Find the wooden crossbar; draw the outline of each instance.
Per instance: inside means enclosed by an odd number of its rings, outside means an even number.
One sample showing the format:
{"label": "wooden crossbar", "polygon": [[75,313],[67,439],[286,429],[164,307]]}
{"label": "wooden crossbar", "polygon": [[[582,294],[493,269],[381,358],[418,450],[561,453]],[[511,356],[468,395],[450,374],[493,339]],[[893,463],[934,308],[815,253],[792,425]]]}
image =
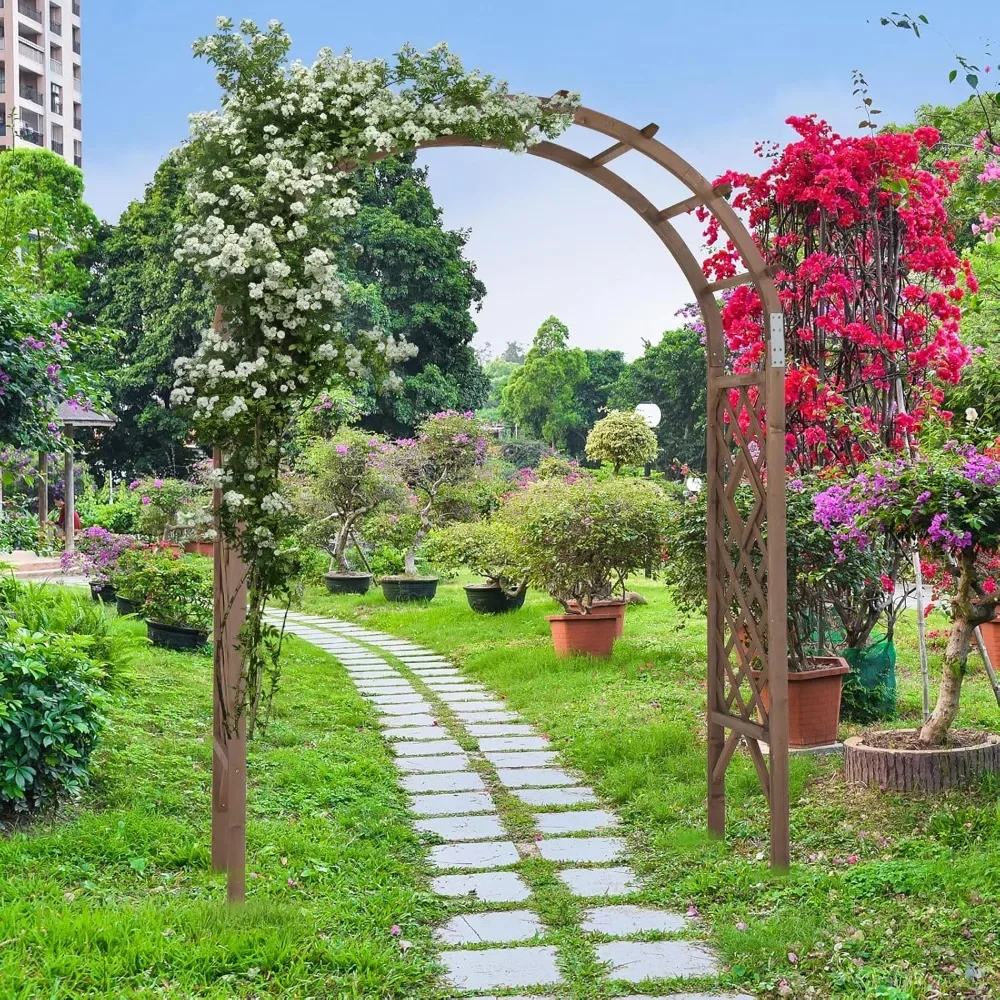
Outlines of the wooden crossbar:
{"label": "wooden crossbar", "polygon": [[[625,142],[618,142],[599,153],[591,158],[591,164],[596,167],[603,166],[615,159],[623,155],[633,147]],[[658,124],[651,123],[639,130],[646,138],[651,138],[658,132],[659,128]]]}
{"label": "wooden crossbar", "polygon": [[709,284],[707,290],[713,294],[745,284],[754,281],[754,276],[748,272],[743,272]]}
{"label": "wooden crossbar", "polygon": [[[704,199],[698,195],[694,195],[666,208],[659,213],[657,221],[664,221],[692,211],[704,204]],[[731,194],[732,185],[727,183],[714,186],[713,190],[716,195],[726,198]]]}

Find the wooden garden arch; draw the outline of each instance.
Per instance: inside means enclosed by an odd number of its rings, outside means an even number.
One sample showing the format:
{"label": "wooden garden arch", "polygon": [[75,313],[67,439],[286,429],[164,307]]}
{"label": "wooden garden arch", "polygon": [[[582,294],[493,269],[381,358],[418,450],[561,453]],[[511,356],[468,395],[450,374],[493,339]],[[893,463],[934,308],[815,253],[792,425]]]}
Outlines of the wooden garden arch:
{"label": "wooden garden arch", "polygon": [[[725,829],[725,772],[740,742],[747,745],[770,809],[770,863],[781,870],[789,864],[789,830],[786,579],[784,324],[779,298],[770,272],[747,229],[727,201],[729,186],[714,186],[674,151],[656,139],[657,124],[638,128],[589,108],[578,107],[572,124],[606,136],[613,144],[591,157],[550,141],[538,142],[527,153],[572,169],[610,191],[650,226],[685,275],[703,316],[707,333],[708,439],[708,646],[707,651],[708,827],[721,837]],[[238,717],[231,703],[241,674],[237,638],[242,622],[237,597],[245,573],[234,552],[221,540],[216,551],[215,730],[213,765],[213,866],[228,869],[230,900],[243,898],[245,858],[246,747],[244,732],[227,733],[221,719]],[[718,292],[753,282],[762,304],[767,340],[763,369],[747,374],[729,374]],[[732,277],[711,283],[671,221],[701,206],[710,211],[739,252],[746,270]],[[608,166],[631,150],[645,156],[686,186],[691,196],[662,209]],[[496,146],[456,136],[444,136],[419,144],[418,149],[460,146]],[[740,488],[750,500],[736,503]]]}

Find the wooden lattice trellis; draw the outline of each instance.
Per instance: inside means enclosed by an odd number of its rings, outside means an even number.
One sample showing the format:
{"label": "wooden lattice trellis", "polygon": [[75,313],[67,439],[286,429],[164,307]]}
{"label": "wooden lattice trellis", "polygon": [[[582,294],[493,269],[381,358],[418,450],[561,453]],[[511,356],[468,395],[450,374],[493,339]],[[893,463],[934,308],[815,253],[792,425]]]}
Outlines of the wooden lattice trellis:
{"label": "wooden lattice trellis", "polygon": [[[627,205],[651,227],[685,275],[705,320],[708,354],[708,599],[708,826],[722,836],[725,828],[725,772],[741,740],[748,746],[771,811],[771,865],[786,868],[789,859],[784,394],[784,335],[780,304],[771,276],[747,229],[727,202],[728,186],[716,187],[656,137],[657,124],[636,127],[582,106],[574,112],[574,125],[605,135],[613,144],[592,157],[547,140],[528,149],[531,155],[555,162],[593,180]],[[215,738],[213,797],[213,861],[230,872],[230,899],[242,898],[245,861],[245,735],[233,739],[217,724]],[[769,348],[762,371],[738,375],[728,374],[718,292],[752,281],[768,321]],[[222,611],[237,606],[236,589],[245,575],[226,542],[217,542],[215,668],[216,698],[223,717],[239,676],[238,615]],[[701,206],[711,212],[741,254],[745,272],[711,283],[671,221]],[[632,150],[650,159],[687,187],[691,196],[663,209],[607,166]],[[420,148],[487,145],[451,135],[426,142]],[[769,755],[762,754],[760,742],[768,744]]]}

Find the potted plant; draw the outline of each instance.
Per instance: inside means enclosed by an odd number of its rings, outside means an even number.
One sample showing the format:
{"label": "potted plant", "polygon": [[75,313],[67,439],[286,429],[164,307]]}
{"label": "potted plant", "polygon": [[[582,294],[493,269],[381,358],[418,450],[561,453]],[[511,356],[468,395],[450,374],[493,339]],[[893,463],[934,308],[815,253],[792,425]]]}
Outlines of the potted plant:
{"label": "potted plant", "polygon": [[869,546],[871,538],[879,535],[903,546],[920,545],[929,575],[951,616],[951,630],[944,656],[936,706],[928,719],[918,729],[875,732],[848,740],[845,761],[848,780],[900,790],[935,790],[971,780],[984,771],[1000,770],[1000,737],[990,733],[953,732],[974,629],[995,619],[1000,596],[994,571],[1000,539],[1000,449],[950,441],[941,449],[914,460],[877,463],[847,483],[833,485],[815,498],[816,520],[831,532],[838,549]]}
{"label": "potted plant", "polygon": [[352,571],[346,556],[354,534],[368,517],[386,508],[398,508],[405,499],[405,490],[391,463],[386,460],[386,444],[383,439],[360,430],[343,430],[330,440],[317,440],[306,451],[300,464],[296,501],[307,527],[307,534],[330,555],[330,567],[325,577],[329,593],[367,593],[373,574]]}
{"label": "potted plant", "polygon": [[667,497],[659,487],[642,479],[582,480],[570,484],[562,480],[542,480],[513,495],[497,516],[510,527],[519,541],[529,583],[545,590],[563,606],[564,614],[548,616],[556,654],[562,656],[577,653],[606,656],[611,653],[617,630],[618,612],[599,605],[616,591],[624,595],[626,576],[652,561],[655,568],[662,550],[662,533],[668,512]]}
{"label": "potted plant", "polygon": [[213,607],[213,583],[211,577],[198,566],[184,559],[170,557],[150,560],[151,588],[142,606],[147,622],[147,634],[153,645],[180,650],[198,649],[205,645],[212,627]]}
{"label": "potted plant", "polygon": [[168,540],[172,534],[183,533],[183,526],[178,522],[182,514],[189,511],[198,489],[191,483],[171,478],[149,477],[131,482],[129,487],[139,498],[137,520],[137,530],[140,535],[180,552],[181,544]]}
{"label": "potted plant", "polygon": [[523,605],[527,589],[526,574],[516,534],[511,525],[496,518],[465,522],[459,522],[431,532],[427,541],[427,556],[437,565],[450,568],[464,566],[486,578],[484,583],[464,585],[464,589],[470,608],[475,612],[483,614],[501,614],[520,609]]}
{"label": "potted plant", "polygon": [[111,581],[115,589],[117,611],[123,615],[138,614],[142,613],[146,598],[153,590],[156,578],[155,559],[173,558],[148,546],[137,546],[125,552],[118,561],[111,575]]}
{"label": "potted plant", "polygon": [[453,491],[469,483],[485,464],[488,446],[481,427],[471,412],[461,413],[450,410],[431,415],[417,427],[417,438],[397,440],[386,454],[387,459],[410,491],[410,504],[417,517],[417,525],[405,556],[403,575],[382,577],[380,581],[386,601],[431,600],[436,593],[438,578],[434,576],[423,577],[417,576],[416,561],[417,549],[435,524],[448,523],[450,507],[445,501]]}
{"label": "potted plant", "polygon": [[62,554],[61,564],[64,571],[81,573],[89,578],[92,598],[109,603],[115,600],[114,574],[120,560],[138,545],[137,539],[132,536],[115,534],[100,526],[92,526],[81,531],[77,538],[76,552]]}

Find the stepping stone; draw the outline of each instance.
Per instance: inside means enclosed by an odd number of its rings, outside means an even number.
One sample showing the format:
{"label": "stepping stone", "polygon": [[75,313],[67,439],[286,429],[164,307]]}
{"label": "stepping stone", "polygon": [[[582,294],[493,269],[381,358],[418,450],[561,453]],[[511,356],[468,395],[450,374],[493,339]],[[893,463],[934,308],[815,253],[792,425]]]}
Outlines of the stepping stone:
{"label": "stepping stone", "polygon": [[432,705],[418,698],[418,700],[401,704],[378,705],[378,710],[381,714],[389,716],[405,716],[417,713],[424,713],[429,714],[432,710]]}
{"label": "stepping stone", "polygon": [[495,903],[512,903],[523,902],[529,899],[530,891],[519,875],[513,872],[483,872],[469,875],[447,875],[434,878],[431,883],[433,891],[438,895],[451,898],[469,898],[484,902]]}
{"label": "stepping stone", "polygon": [[392,748],[395,755],[399,757],[420,757],[444,754],[459,754],[463,753],[461,746],[452,740],[433,740],[429,741],[408,741],[400,743]]}
{"label": "stepping stone", "polygon": [[484,688],[480,685],[467,682],[463,680],[447,680],[439,681],[435,678],[425,680],[421,678],[426,686],[431,690],[445,694],[472,693],[484,693]]}
{"label": "stepping stone", "polygon": [[468,792],[466,793],[448,793],[417,795],[412,797],[410,805],[411,812],[418,816],[443,816],[473,813],[495,813],[495,804],[486,792]]}
{"label": "stepping stone", "polygon": [[514,844],[509,841],[492,841],[488,842],[470,842],[440,845],[430,848],[429,859],[432,865],[440,870],[459,869],[493,869],[517,864],[521,859]]}
{"label": "stepping stone", "polygon": [[718,975],[718,968],[715,958],[704,946],[688,941],[630,942],[625,940],[598,945],[596,950],[598,961],[611,963],[610,978],[636,983],[649,979],[683,978]]}
{"label": "stepping stone", "polygon": [[468,764],[468,758],[462,753],[436,756],[403,757],[395,759],[396,768],[404,772],[412,774],[423,774],[460,771]]}
{"label": "stepping stone", "polygon": [[359,690],[366,693],[390,693],[411,692],[415,690],[410,683],[400,677],[359,681],[356,685]]}
{"label": "stepping stone", "polygon": [[443,726],[421,726],[390,728],[385,729],[382,735],[388,740],[417,741],[446,741],[451,739],[451,735]]}
{"label": "stepping stone", "polygon": [[535,946],[467,951],[452,951],[442,953],[439,960],[446,968],[445,980],[452,987],[464,990],[500,989],[533,985],[552,985],[562,981],[556,962],[556,948]]}
{"label": "stepping stone", "polygon": [[631,905],[621,905],[589,909],[584,914],[582,928],[584,932],[620,937],[646,932],[676,933],[687,929],[689,925],[685,917],[673,913]]}
{"label": "stepping stone", "polygon": [[490,738],[479,739],[479,750],[486,752],[541,751],[549,749],[549,741],[539,736],[529,735],[531,736]]}
{"label": "stepping stone", "polygon": [[493,723],[505,723],[520,722],[519,716],[511,711],[470,711],[464,708],[454,708],[453,713],[459,720],[478,724]]}
{"label": "stepping stone", "polygon": [[542,787],[573,785],[578,783],[578,779],[559,768],[515,768],[517,769],[498,770],[497,775],[502,784],[509,788]]}
{"label": "stepping stone", "polygon": [[575,895],[586,898],[591,897],[629,895],[640,891],[641,887],[634,872],[627,866],[618,867],[583,869],[569,869],[558,872],[558,877]]}
{"label": "stepping stone", "polygon": [[434,933],[435,940],[444,945],[457,946],[487,943],[504,944],[527,940],[544,934],[544,928],[536,914],[527,910],[471,914],[455,916]]}
{"label": "stepping stone", "polygon": [[383,669],[377,669],[354,672],[348,671],[349,676],[354,680],[391,679],[399,680],[402,677],[396,671],[387,668]]}
{"label": "stepping stone", "polygon": [[505,711],[504,703],[493,699],[481,701],[461,702],[439,696],[444,704],[448,706],[456,715],[462,715],[471,719],[476,716],[501,714]]}
{"label": "stepping stone", "polygon": [[614,814],[605,810],[587,810],[585,811],[549,813],[536,813],[533,818],[535,825],[541,834],[559,834],[595,831],[603,828],[616,826],[619,820]]}
{"label": "stepping stone", "polygon": [[411,715],[384,717],[378,721],[380,725],[387,728],[392,727],[433,727],[436,720],[433,716],[428,713],[416,713]]}
{"label": "stepping stone", "polygon": [[407,693],[388,693],[368,695],[368,699],[378,706],[393,705],[408,705],[423,702],[423,696],[412,690]]}
{"label": "stepping stone", "polygon": [[549,861],[598,864],[607,863],[618,859],[626,851],[626,844],[622,838],[612,837],[601,837],[583,838],[566,837],[562,838],[544,839],[536,843],[542,858]]}
{"label": "stepping stone", "polygon": [[435,834],[445,840],[453,842],[486,840],[502,838],[508,835],[494,814],[481,816],[460,817],[418,820],[415,824],[416,829],[422,832]]}
{"label": "stepping stone", "polygon": [[522,768],[526,767],[543,768],[556,764],[558,760],[557,752],[549,750],[539,751],[485,753],[486,759],[497,768]]}
{"label": "stepping stone", "polygon": [[496,701],[502,709],[503,703],[493,697],[491,693],[481,689],[475,691],[452,693],[444,693],[440,696],[442,701],[446,704],[459,704],[469,702]]}
{"label": "stepping stone", "polygon": [[454,772],[405,775],[401,780],[401,784],[405,791],[415,794],[422,793],[455,792],[468,791],[485,791],[485,786],[480,776],[471,770]]}
{"label": "stepping stone", "polygon": [[497,723],[493,724],[470,724],[465,727],[470,736],[478,738],[510,737],[519,736],[529,737],[535,734],[533,727],[527,724],[509,723]]}

